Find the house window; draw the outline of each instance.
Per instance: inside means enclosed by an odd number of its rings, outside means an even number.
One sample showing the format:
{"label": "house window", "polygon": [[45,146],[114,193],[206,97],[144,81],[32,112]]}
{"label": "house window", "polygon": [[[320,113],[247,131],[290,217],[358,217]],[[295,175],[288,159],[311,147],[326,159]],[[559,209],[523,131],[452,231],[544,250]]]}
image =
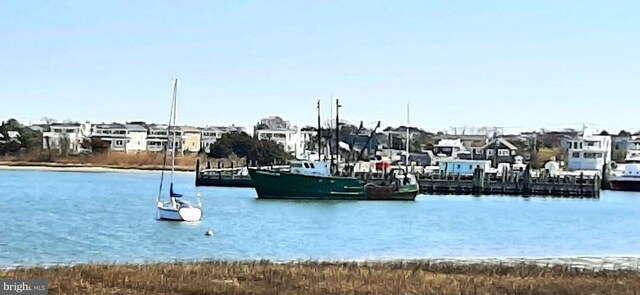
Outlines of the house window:
{"label": "house window", "polygon": [[580,158],[580,153],[578,152],[573,152],[572,155],[573,158]]}
{"label": "house window", "polygon": [[116,146],[122,146],[123,145],[123,141],[121,140],[116,140],[115,143]]}
{"label": "house window", "polygon": [[460,169],[461,165],[460,167],[460,164],[457,164],[457,169]]}
{"label": "house window", "polygon": [[498,153],[499,156],[508,156],[509,154],[509,150],[499,150]]}
{"label": "house window", "polygon": [[493,154],[493,150],[492,149],[488,149],[487,152],[487,156],[492,156]]}

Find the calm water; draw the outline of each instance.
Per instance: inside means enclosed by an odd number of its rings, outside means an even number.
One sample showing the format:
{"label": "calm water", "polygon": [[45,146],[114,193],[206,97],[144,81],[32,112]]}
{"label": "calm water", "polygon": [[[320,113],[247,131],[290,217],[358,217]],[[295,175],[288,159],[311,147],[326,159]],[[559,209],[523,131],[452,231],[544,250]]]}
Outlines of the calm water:
{"label": "calm water", "polygon": [[[318,202],[257,200],[253,189],[242,189],[194,187],[194,174],[177,174],[175,190],[193,196],[198,190],[203,194],[204,220],[198,224],[173,223],[155,220],[155,202],[159,181],[159,173],[85,173],[18,171],[0,171],[0,262],[1,266],[85,262],[164,261],[178,259],[259,259],[281,260],[302,259],[368,259],[466,257],[510,257],[640,255],[640,193],[604,192],[599,200],[580,200],[541,198],[446,196],[421,196],[414,202]],[[207,228],[216,231],[215,237],[203,236]]]}

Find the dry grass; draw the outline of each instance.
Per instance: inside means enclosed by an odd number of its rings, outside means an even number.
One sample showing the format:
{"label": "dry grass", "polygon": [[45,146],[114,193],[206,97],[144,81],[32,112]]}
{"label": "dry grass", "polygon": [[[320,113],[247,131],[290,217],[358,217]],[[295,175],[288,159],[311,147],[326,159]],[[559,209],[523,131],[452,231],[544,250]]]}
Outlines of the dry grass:
{"label": "dry grass", "polygon": [[[120,152],[106,152],[104,153],[66,156],[60,156],[52,155],[51,159],[47,153],[37,154],[21,154],[17,156],[9,157],[4,157],[0,160],[7,165],[36,166],[63,167],[65,166],[74,167],[99,167],[114,168],[137,169],[161,169],[163,164],[163,154],[146,152],[133,154],[128,154]],[[180,170],[194,171],[195,167],[195,163],[199,156],[194,154],[179,155],[176,159],[176,168]],[[167,160],[167,167],[171,165],[170,156]]]}
{"label": "dry grass", "polygon": [[445,263],[434,264],[427,262],[385,262],[361,264],[308,262],[280,264],[268,262],[204,262],[139,265],[83,265],[68,267],[19,269],[0,272],[0,278],[45,279],[49,281],[50,294],[636,294],[640,293],[640,273],[631,271],[582,271],[565,267],[542,267],[526,265],[509,266],[497,265],[457,265]]}

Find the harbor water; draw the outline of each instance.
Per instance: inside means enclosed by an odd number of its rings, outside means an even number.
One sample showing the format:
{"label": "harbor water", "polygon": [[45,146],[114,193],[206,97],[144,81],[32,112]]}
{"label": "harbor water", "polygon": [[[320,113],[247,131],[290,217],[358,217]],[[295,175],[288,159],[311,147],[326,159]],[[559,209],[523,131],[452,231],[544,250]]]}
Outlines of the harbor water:
{"label": "harbor water", "polygon": [[[254,189],[234,188],[194,187],[194,173],[179,173],[175,175],[175,190],[186,195],[203,194],[204,220],[194,224],[157,221],[155,208],[160,175],[156,172],[132,173],[89,173],[33,171],[0,171],[0,265],[4,267],[96,262],[123,263],[181,260],[249,260],[258,259],[281,260],[350,260],[446,258],[606,256],[640,256],[640,193],[604,191],[599,199],[526,198],[501,196],[420,196],[413,202],[337,201],[333,202],[305,201],[257,200]],[[210,228],[216,233],[211,238],[204,235]]]}

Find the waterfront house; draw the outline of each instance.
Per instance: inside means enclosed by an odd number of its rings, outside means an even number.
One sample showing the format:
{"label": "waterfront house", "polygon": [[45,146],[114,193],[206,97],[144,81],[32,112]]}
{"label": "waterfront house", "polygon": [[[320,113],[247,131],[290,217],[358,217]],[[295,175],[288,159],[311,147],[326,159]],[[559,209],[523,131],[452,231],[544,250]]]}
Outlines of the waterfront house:
{"label": "waterfront house", "polygon": [[484,152],[486,159],[491,161],[493,166],[496,166],[500,163],[508,163],[512,164],[515,163],[515,158],[518,154],[519,149],[516,145],[509,141],[503,138],[498,138],[491,140],[481,148]]}
{"label": "waterfront house", "polygon": [[148,126],[147,145],[147,151],[154,152],[160,152],[164,151],[168,141],[168,129],[167,131],[168,126],[164,124],[156,125],[158,124],[152,124]]}
{"label": "waterfront house", "polygon": [[178,150],[182,152],[196,153],[200,151],[201,145],[201,139],[202,131],[198,128],[190,126],[178,126],[174,129],[179,133],[177,135],[181,145],[181,149]]}
{"label": "waterfront house", "polygon": [[127,129],[124,124],[116,123],[103,123],[99,124],[96,124],[92,126],[91,138],[95,140],[99,140],[103,142],[110,150],[115,151],[126,152],[126,144],[128,139],[127,134]]}
{"label": "waterfront house", "polygon": [[43,132],[43,149],[58,150],[62,152],[65,151],[72,154],[80,152],[84,150],[82,144],[84,140],[89,138],[91,131],[91,125],[87,123],[83,124],[77,123],[54,123],[49,126],[49,131]]}
{"label": "waterfront house", "polygon": [[457,154],[462,151],[467,151],[463,144],[460,138],[455,139],[442,139],[437,142],[433,147],[434,154],[438,157],[457,157]]}
{"label": "waterfront house", "polygon": [[276,143],[281,145],[285,151],[294,155],[298,154],[298,152],[304,151],[304,143],[301,137],[301,132],[294,127],[292,128],[254,128],[254,138],[261,140],[270,140]]}
{"label": "waterfront house", "polygon": [[126,133],[127,137],[127,141],[125,143],[125,152],[139,152],[147,150],[147,144],[148,128],[140,124],[125,124]]}
{"label": "waterfront house", "polygon": [[602,135],[594,135],[590,136],[576,137],[570,140],[565,140],[565,146],[567,147],[568,161],[566,166],[568,171],[591,170],[601,171],[604,165],[611,162],[611,154],[612,142],[610,136]]}
{"label": "waterfront house", "polygon": [[473,175],[475,169],[480,168],[485,171],[489,171],[491,167],[491,161],[487,160],[469,160],[448,158],[439,160],[438,166],[441,174],[454,175]]}

